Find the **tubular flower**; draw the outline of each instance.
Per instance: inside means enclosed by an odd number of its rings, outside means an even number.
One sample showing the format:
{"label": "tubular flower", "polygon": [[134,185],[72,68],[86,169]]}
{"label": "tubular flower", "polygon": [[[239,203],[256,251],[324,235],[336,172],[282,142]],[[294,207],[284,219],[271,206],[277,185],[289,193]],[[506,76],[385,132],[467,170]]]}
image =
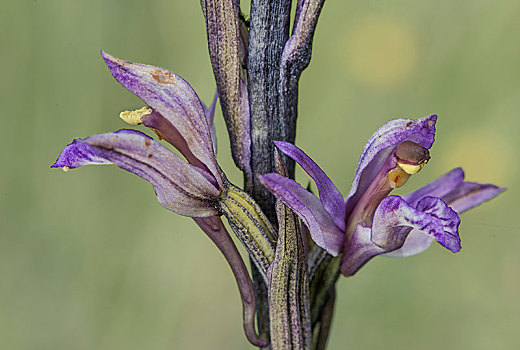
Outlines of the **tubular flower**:
{"label": "tubular flower", "polygon": [[342,251],[341,262],[341,272],[347,276],[352,275],[374,256],[382,254],[399,257],[409,256],[426,250],[434,240],[452,252],[458,252],[461,248],[458,230],[460,222],[459,214],[496,196],[504,190],[493,185],[464,182],[464,172],[459,168],[451,171],[429,184],[403,197],[389,195],[393,189],[403,186],[410,176],[418,172],[430,160],[429,151],[434,141],[436,116],[432,115],[418,119],[396,119],[388,122],[375,132],[365,145],[359,160],[351,188],[345,199],[322,169],[299,148],[287,142],[275,142],[279,149],[298,163],[316,183],[319,194],[319,199],[294,181],[273,173],[261,176],[261,181],[274,195],[292,209],[307,226],[315,243],[335,257]]}
{"label": "tubular flower", "polygon": [[210,107],[206,108],[190,85],[178,75],[164,69],[147,65],[127,62],[102,52],[103,57],[112,75],[120,84],[143,100],[149,106],[135,111],[121,113],[120,118],[132,125],[143,124],[177,149],[185,160],[158,142],[138,131],[125,129],[110,133],[97,134],[83,139],[76,139],[63,150],[52,167],[61,167],[66,170],[90,164],[114,164],[141,177],[152,184],[160,204],[164,207],[181,215],[192,217],[195,221],[223,253],[235,276],[242,298],[244,313],[244,327],[248,339],[257,346],[266,346],[267,342],[256,335],[254,326],[255,306],[254,291],[245,264],[219,216],[225,215],[264,276],[274,256],[273,228],[257,205],[246,193],[229,183],[216,161],[215,154],[213,117],[216,99]]}

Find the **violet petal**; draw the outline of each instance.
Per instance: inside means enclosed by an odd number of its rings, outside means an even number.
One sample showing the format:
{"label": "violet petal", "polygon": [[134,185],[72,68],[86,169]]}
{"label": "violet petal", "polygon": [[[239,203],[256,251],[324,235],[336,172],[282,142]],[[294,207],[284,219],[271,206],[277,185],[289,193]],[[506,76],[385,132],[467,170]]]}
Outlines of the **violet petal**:
{"label": "violet petal", "polygon": [[182,215],[196,217],[201,217],[217,215],[217,211],[212,202],[221,193],[201,172],[202,170],[188,164],[174,153],[145,135],[136,131],[123,130],[115,133],[97,134],[84,139],[76,139],[64,149],[52,167],[62,167],[75,168],[90,164],[115,164],[121,168],[137,175],[150,182],[153,186],[161,205]]}
{"label": "violet petal", "polygon": [[345,240],[345,234],[334,223],[332,219],[321,203],[318,198],[306,190],[293,180],[287,178],[276,174],[267,174],[260,177],[260,182],[280,200],[294,211],[302,220],[309,229],[311,236],[316,243],[318,245],[334,256],[338,254]]}
{"label": "violet petal", "polygon": [[489,184],[482,184],[467,182],[463,182],[453,190],[441,198],[454,210],[458,213],[462,213],[493,198],[506,189]]}
{"label": "violet petal", "polygon": [[345,230],[345,211],[344,200],[340,192],[325,173],[307,154],[297,147],[290,143],[279,141],[273,141],[282,152],[296,161],[316,183],[319,194],[319,198],[324,208],[329,214],[336,225],[343,231]]}
{"label": "violet petal", "polygon": [[341,273],[346,276],[352,276],[367,262],[373,257],[386,252],[386,250],[373,243],[370,238],[371,234],[371,228],[362,226],[361,224],[358,224],[351,237],[345,246],[341,260]]}
{"label": "violet petal", "polygon": [[[434,239],[454,253],[460,250],[460,239],[458,235],[458,227],[460,223],[460,219],[455,211],[450,208],[440,198],[426,197],[419,201],[416,209],[410,206],[399,196],[389,196],[382,201],[375,212],[372,227],[368,228],[358,225],[351,238],[346,245],[341,262],[341,270],[344,275],[349,276],[353,274],[374,256],[400,250],[411,231],[420,231],[425,238],[422,242],[428,246]],[[401,254],[391,256],[408,256],[401,250]],[[420,243],[418,240],[413,243]]]}
{"label": "violet petal", "polygon": [[351,188],[346,200],[346,211],[348,215],[380,169],[389,154],[402,142],[407,141],[411,141],[429,149],[434,142],[436,115],[429,116],[417,119],[397,119],[389,121],[376,131],[367,142],[361,154]]}
{"label": "violet petal", "polygon": [[424,186],[415,191],[401,197],[409,204],[412,206],[416,205],[418,201],[427,196],[429,196],[441,198],[449,193],[462,183],[464,178],[464,171],[460,168],[456,168],[438,178]]}
{"label": "violet petal", "polygon": [[409,205],[400,197],[396,196],[389,196],[382,201],[375,212],[372,228],[372,233],[371,240],[376,244],[384,248],[392,246],[388,251],[393,250],[402,246],[407,236],[402,237],[398,232],[403,227],[407,227],[419,230],[424,234],[434,238],[442,245],[454,253],[460,251],[460,239],[458,235],[458,227],[460,223],[460,219],[455,211],[448,207],[448,205],[440,199],[435,197],[425,197],[418,202],[416,208]]}
{"label": "violet petal", "polygon": [[[444,186],[437,181],[444,178],[448,182],[454,181],[455,176],[458,172],[457,178],[461,180],[460,175],[464,176],[461,169],[455,169],[447,174],[418,190],[404,197],[411,205],[417,204],[418,199],[427,194],[441,196],[442,200],[448,204],[450,208],[459,214],[495,197],[505,189],[493,185],[464,182],[460,182],[457,186],[448,193],[444,191],[452,185]],[[391,257],[404,257],[414,255],[425,251],[431,244],[435,238],[424,235],[421,231],[414,229],[409,234],[405,242],[402,247],[385,255]],[[413,204],[409,202],[410,197],[414,200]],[[439,185],[436,190],[435,184]]]}
{"label": "violet petal", "polygon": [[139,97],[156,112],[166,119],[178,132],[184,138],[191,153],[207,167],[222,186],[221,173],[216,162],[210,131],[202,104],[197,95],[188,83],[179,76],[165,69],[148,65],[128,62],[112,56],[102,51],[102,55],[111,73],[116,80],[127,89]]}

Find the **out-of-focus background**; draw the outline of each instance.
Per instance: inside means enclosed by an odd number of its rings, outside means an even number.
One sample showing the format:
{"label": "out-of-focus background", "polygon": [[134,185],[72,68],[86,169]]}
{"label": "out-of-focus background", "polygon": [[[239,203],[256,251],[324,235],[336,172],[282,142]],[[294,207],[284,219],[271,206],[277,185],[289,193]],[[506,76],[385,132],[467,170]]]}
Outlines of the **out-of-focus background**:
{"label": "out-of-focus background", "polygon": [[[0,144],[0,349],[99,349],[251,349],[242,333],[240,301],[234,281],[223,258],[189,218],[181,217],[160,207],[148,183],[113,166],[87,167],[67,173],[48,167],[71,139],[128,127],[117,117],[121,110],[141,107],[143,103],[112,80],[99,54],[100,49],[125,59],[166,67],[187,79],[207,103],[216,89],[208,57],[203,18],[198,1],[124,0],[19,0],[2,2],[0,14],[1,119]],[[301,80],[297,141],[328,173],[340,189],[346,194],[363,144],[374,131],[390,118],[438,113],[438,131],[430,163],[406,185],[401,193],[415,189],[456,166],[464,167],[468,180],[494,183],[509,189],[495,200],[464,214],[460,231],[464,249],[455,255],[437,246],[420,255],[404,259],[375,258],[354,277],[340,280],[330,349],[513,349],[520,343],[520,243],[518,190],[520,134],[520,4],[517,0],[326,1],[317,29],[312,60]],[[217,120],[220,163],[234,183],[241,184],[241,176],[232,163],[225,129],[219,110]],[[296,177],[304,183],[309,180],[299,170]]]}

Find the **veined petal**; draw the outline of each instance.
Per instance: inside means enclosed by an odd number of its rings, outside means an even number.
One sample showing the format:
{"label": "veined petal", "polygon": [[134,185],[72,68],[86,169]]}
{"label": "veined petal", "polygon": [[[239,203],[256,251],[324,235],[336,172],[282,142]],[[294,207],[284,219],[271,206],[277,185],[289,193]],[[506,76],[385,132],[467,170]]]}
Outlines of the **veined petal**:
{"label": "veined petal", "polygon": [[323,206],[339,229],[343,231],[345,230],[345,209],[344,200],[340,192],[325,173],[307,154],[297,147],[290,143],[279,141],[273,141],[282,152],[296,161],[307,173],[315,182],[320,196],[319,198]]}
{"label": "veined petal", "polygon": [[[441,199],[433,197],[425,197],[418,202],[416,208],[410,207],[401,197],[395,196],[389,196],[382,201],[375,213],[372,228],[372,233],[371,240],[376,244],[382,247],[392,246],[393,250],[402,246],[407,235],[403,237],[400,234],[396,236],[396,232],[403,227],[407,227],[417,229],[429,236],[433,237],[442,245],[451,251],[456,252],[460,250],[460,239],[458,235],[458,227],[460,223],[460,219],[455,211],[450,208]],[[399,244],[395,246],[397,240]]]}
{"label": "veined petal", "polygon": [[309,229],[311,236],[316,243],[318,245],[334,256],[338,254],[345,240],[345,234],[334,223],[332,219],[321,203],[318,198],[306,190],[293,180],[287,178],[276,174],[267,174],[260,177],[260,182],[280,200],[294,211],[299,216]]}
{"label": "veined petal", "polygon": [[162,206],[182,215],[196,217],[214,216],[218,214],[213,202],[215,198],[220,195],[220,191],[202,174],[202,170],[187,163],[174,153],[142,133],[131,130],[121,130],[114,133],[99,134],[83,139],[76,139],[64,149],[57,160],[51,167],[62,167],[73,168],[90,164],[115,164],[121,168],[137,175],[148,181],[153,185],[159,201]]}
{"label": "veined petal", "polygon": [[[404,244],[412,229],[419,231],[426,238],[421,241],[413,241],[414,244],[428,244],[435,240],[452,252],[460,251],[460,239],[458,235],[458,227],[460,223],[460,219],[455,211],[450,208],[440,198],[426,197],[419,201],[416,208],[411,207],[399,196],[389,196],[381,202],[375,213],[371,229],[358,225],[351,239],[346,245],[341,264],[341,272],[348,276],[353,274],[369,260],[374,256],[399,250]],[[406,252],[401,252],[390,256],[407,256]]]}
{"label": "veined petal", "polygon": [[456,168],[445,174],[441,176],[435,180],[413,192],[410,193],[402,197],[406,202],[412,206],[415,206],[418,202],[418,201],[427,196],[442,198],[444,196],[448,194],[452,191],[463,182],[464,176],[464,171],[460,168]]}
{"label": "veined petal", "polygon": [[217,246],[227,261],[233,273],[241,296],[243,307],[243,324],[246,336],[252,344],[259,347],[263,347],[267,346],[268,342],[258,336],[255,330],[255,299],[253,286],[247,269],[234,243],[221,220],[218,216],[203,218],[193,218],[199,226]]}
{"label": "veined petal", "polygon": [[489,184],[482,184],[467,182],[463,182],[449,193],[443,196],[442,199],[454,210],[458,213],[464,212],[480,204],[493,198],[506,189]]}
{"label": "veined petal", "polygon": [[[505,189],[488,184],[482,184],[462,182],[463,174],[462,169],[455,169],[438,179],[418,190],[410,194],[402,197],[412,206],[427,195],[438,196],[449,205],[449,207],[459,214],[495,197]],[[413,229],[409,234],[405,242],[401,248],[386,254],[386,256],[393,257],[405,257],[417,254],[426,250],[435,239],[431,236],[427,236],[417,229]],[[447,193],[445,191],[458,182],[458,185]],[[443,185],[440,179],[444,179],[448,184]]]}
{"label": "veined petal", "polygon": [[111,73],[116,80],[127,89],[137,95],[157,113],[166,119],[184,140],[192,154],[209,169],[210,173],[214,175],[218,182],[222,185],[221,173],[216,162],[210,130],[202,104],[197,95],[188,83],[179,76],[167,70],[149,65],[128,62],[112,56],[102,51],[102,55]]}
{"label": "veined petal", "polygon": [[423,147],[429,149],[434,142],[436,115],[429,116],[417,119],[397,119],[389,121],[385,124],[373,134],[366,144],[361,154],[351,188],[346,200],[346,209],[347,215],[351,212],[357,202],[378,172],[390,153],[401,143],[405,141],[411,141]]}

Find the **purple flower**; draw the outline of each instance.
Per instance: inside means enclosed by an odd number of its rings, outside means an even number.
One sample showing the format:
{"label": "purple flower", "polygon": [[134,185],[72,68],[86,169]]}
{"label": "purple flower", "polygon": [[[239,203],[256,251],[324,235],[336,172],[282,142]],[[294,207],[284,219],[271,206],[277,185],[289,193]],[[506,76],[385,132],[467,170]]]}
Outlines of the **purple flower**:
{"label": "purple flower", "polygon": [[275,174],[267,174],[261,177],[261,182],[300,217],[307,226],[314,241],[332,255],[336,256],[343,250],[341,258],[341,272],[347,276],[352,275],[369,260],[376,255],[384,254],[401,257],[417,254],[427,249],[434,240],[452,252],[458,252],[461,248],[458,230],[460,222],[459,214],[494,197],[504,190],[493,185],[465,182],[462,169],[454,169],[431,183],[403,197],[389,195],[394,188],[401,187],[411,175],[417,173],[430,158],[428,150],[434,142],[436,115],[418,119],[397,119],[388,122],[372,135],[363,149],[349,193],[345,199],[320,167],[300,149],[287,142],[275,142],[279,149],[298,163],[316,183],[319,194],[319,198],[309,192],[294,181]]}
{"label": "purple flower", "polygon": [[[210,108],[206,108],[190,85],[178,75],[164,69],[147,65],[127,62],[102,52],[103,57],[113,77],[127,89],[141,98],[150,107],[131,112],[123,112],[120,117],[132,125],[143,124],[177,149],[185,160],[158,142],[138,131],[125,129],[110,133],[97,134],[83,139],[76,139],[63,150],[52,167],[61,167],[67,170],[90,164],[114,164],[141,177],[152,184],[160,204],[164,207],[181,215],[192,217],[222,252],[234,273],[242,298],[245,333],[252,344],[265,347],[268,343],[256,334],[254,326],[255,308],[254,292],[246,266],[220,218],[223,213],[234,219],[233,223],[241,224],[242,213],[226,213],[223,209],[230,199],[238,198],[249,204],[252,199],[229,183],[216,161],[215,155],[213,117],[216,99]],[[267,233],[259,232],[260,237],[251,232],[250,242],[262,240]],[[266,259],[261,250],[256,249],[257,256],[268,265],[272,259]],[[263,246],[268,251],[271,247],[268,239]],[[245,244],[246,248],[255,250],[257,246]]]}

